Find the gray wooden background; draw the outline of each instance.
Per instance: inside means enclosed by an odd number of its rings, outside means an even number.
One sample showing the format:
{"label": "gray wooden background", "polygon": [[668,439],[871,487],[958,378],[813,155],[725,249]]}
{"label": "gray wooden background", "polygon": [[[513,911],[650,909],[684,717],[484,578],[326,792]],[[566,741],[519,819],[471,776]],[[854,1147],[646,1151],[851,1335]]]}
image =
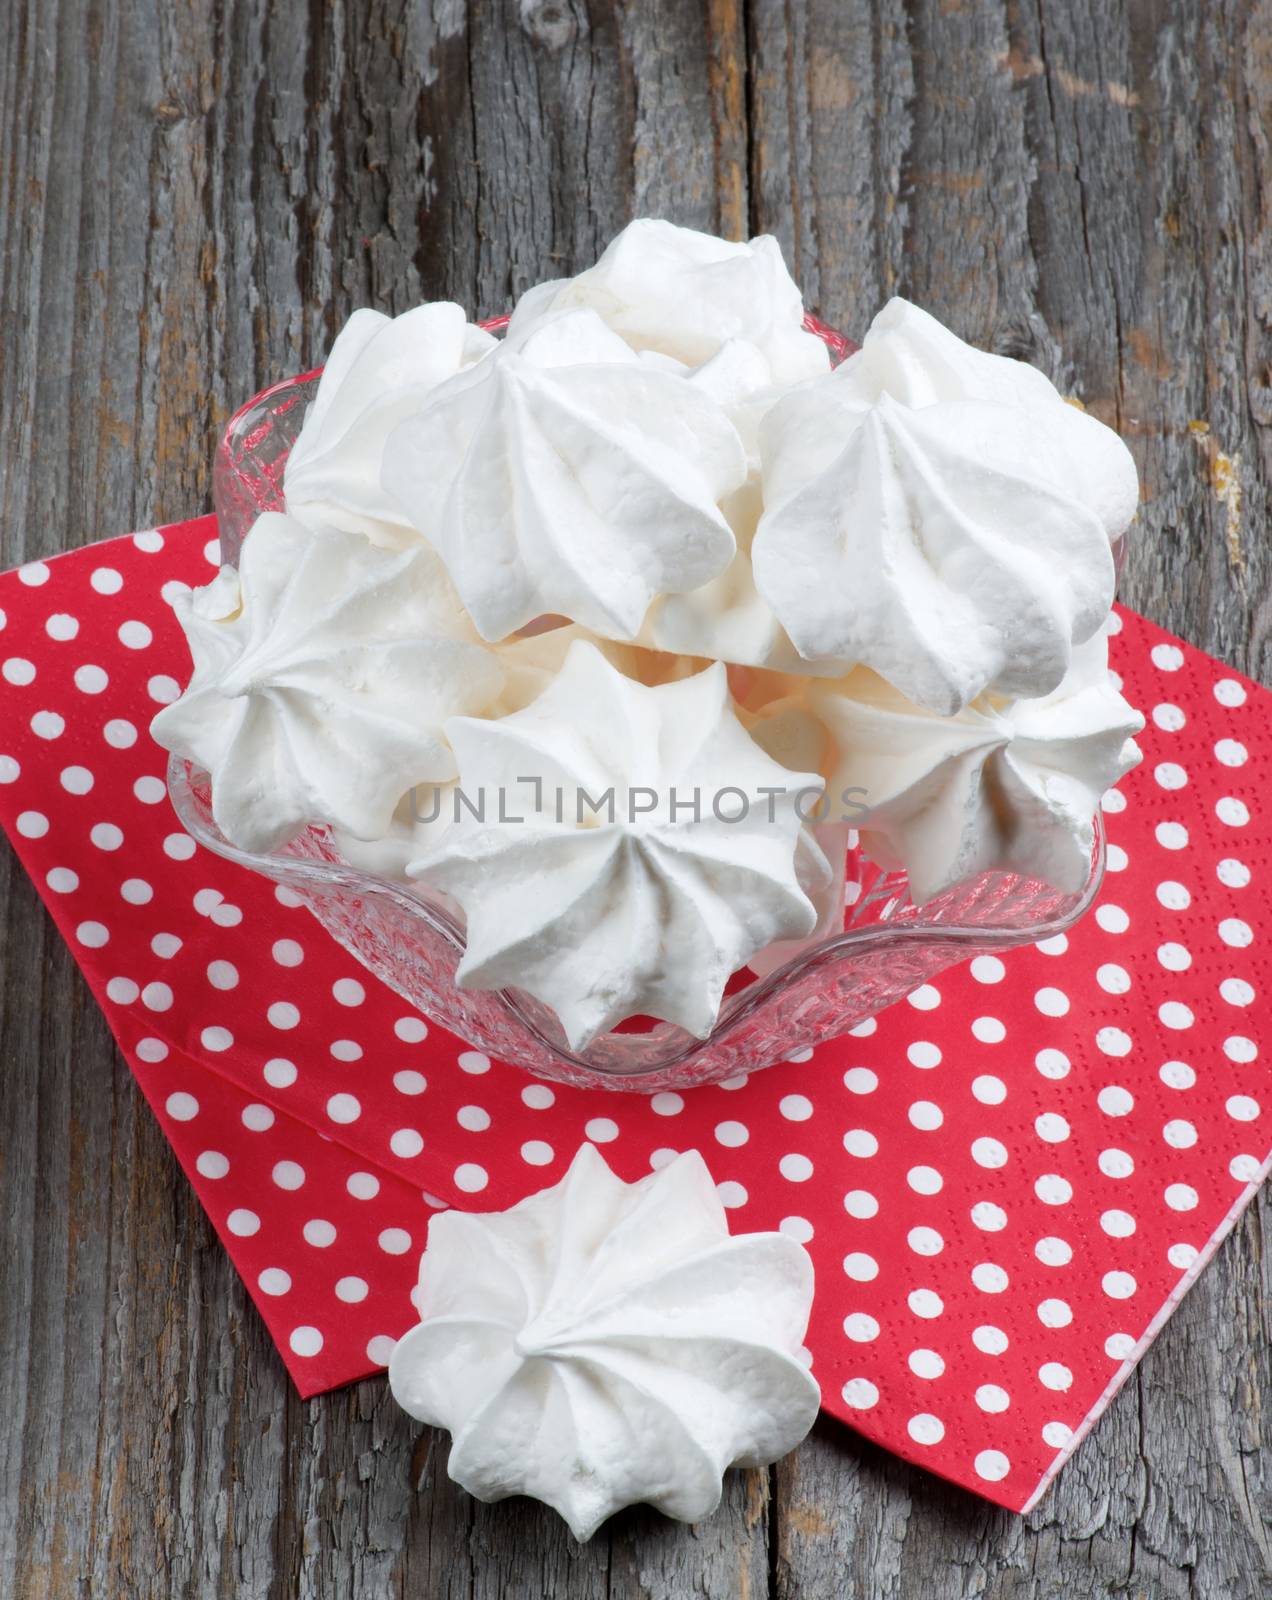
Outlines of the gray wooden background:
{"label": "gray wooden background", "polygon": [[[1147,494],[1125,591],[1133,605],[1255,675],[1272,682],[1272,549],[1266,522],[1272,413],[1272,0],[330,0],[0,0],[0,566],[204,509],[216,425],[256,387],[317,362],[350,309],[450,296],[487,315],[537,278],[582,267],[631,214],[658,214],[728,234],[776,233],[813,308],[854,331],[896,290],[919,300],[972,339],[1036,361],[1131,440]],[[733,1475],[721,1514],[690,1530],[630,1511],[582,1549],[531,1503],[478,1507],[447,1483],[444,1443],[395,1413],[380,1382],[302,1404],[28,883],[5,850],[0,870],[0,1597],[163,1597],[712,1597],[1244,1600],[1272,1589],[1272,1267],[1263,1244],[1272,1201],[1255,1205],[1049,1498],[1026,1520],[995,1511],[825,1424],[776,1470]]]}

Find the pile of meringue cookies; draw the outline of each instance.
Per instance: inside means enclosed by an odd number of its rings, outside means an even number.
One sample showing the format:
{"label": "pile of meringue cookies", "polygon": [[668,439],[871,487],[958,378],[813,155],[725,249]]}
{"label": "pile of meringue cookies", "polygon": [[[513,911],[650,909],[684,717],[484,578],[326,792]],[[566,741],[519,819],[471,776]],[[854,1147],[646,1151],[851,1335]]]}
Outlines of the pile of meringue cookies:
{"label": "pile of meringue cookies", "polygon": [[521,989],[553,1009],[575,1051],[633,1014],[662,1019],[704,1038],[735,971],[771,972],[805,944],[842,928],[845,854],[853,842],[884,868],[904,868],[915,903],[997,868],[1075,892],[1088,880],[1098,799],[1135,761],[1140,717],[1122,698],[1106,664],[1116,545],[1137,511],[1137,471],[1121,439],[1024,364],[973,349],[916,306],[895,298],[875,318],[859,351],[834,368],[772,237],[737,244],[654,220],[629,225],[586,272],[528,290],[499,340],[441,301],[392,317],[358,310],[337,337],[284,472],[285,511],[263,514],[244,538],[239,563],[175,604],[194,659],[189,688],[153,721],[158,742],[210,773],[214,820],[235,847],[263,854],[320,825],[345,861],[446,903],[467,927],[462,986]]}

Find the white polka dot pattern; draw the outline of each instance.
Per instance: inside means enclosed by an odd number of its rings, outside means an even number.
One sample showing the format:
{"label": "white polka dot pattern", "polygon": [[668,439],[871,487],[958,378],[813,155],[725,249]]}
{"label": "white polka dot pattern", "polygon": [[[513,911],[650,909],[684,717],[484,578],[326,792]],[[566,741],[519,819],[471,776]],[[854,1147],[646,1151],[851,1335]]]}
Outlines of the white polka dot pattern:
{"label": "white polka dot pattern", "polygon": [[886,1445],[1005,1505],[1024,1506],[1167,1302],[1204,1258],[1224,1217],[1264,1171],[1272,1134],[1263,1024],[1272,920],[1257,889],[1272,837],[1261,807],[1272,762],[1267,696],[1130,616],[1112,646],[1129,695],[1150,712],[1143,766],[1108,800],[1110,874],[1095,912],[1067,935],[950,970],[848,1036],[753,1077],[690,1093],[615,1098],[532,1082],[414,1015],[332,945],[292,893],[206,857],[173,823],[147,721],[186,676],[182,644],[159,595],[206,578],[207,521],[42,563],[0,580],[5,645],[0,655],[0,816],[102,1000],[131,1063],[305,1394],[382,1367],[411,1316],[409,1295],[430,1214],[441,1205],[503,1206],[559,1177],[581,1139],[590,1137],[629,1180],[694,1146],[705,1152],[734,1228],[780,1229],[812,1250],[820,1284],[808,1341],[827,1407]]}

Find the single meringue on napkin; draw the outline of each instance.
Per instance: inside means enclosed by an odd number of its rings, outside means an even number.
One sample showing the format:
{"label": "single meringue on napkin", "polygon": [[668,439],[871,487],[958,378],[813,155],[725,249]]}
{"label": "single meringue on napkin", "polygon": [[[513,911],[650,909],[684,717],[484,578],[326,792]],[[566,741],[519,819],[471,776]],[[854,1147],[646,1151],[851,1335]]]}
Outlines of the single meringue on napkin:
{"label": "single meringue on napkin", "polygon": [[746,480],[747,464],[739,434],[717,401],[679,374],[638,356],[590,310],[577,309],[542,320],[523,334],[511,333],[492,355],[439,387],[390,436],[381,479],[410,522],[438,550],[480,634],[500,640],[545,613],[560,614],[610,637],[634,639],[656,594],[694,589],[725,570],[734,553],[734,538],[717,503]]}
{"label": "single meringue on napkin", "polygon": [[813,1266],[804,1248],[782,1233],[729,1234],[724,1211],[702,1156],[691,1150],[632,1185],[617,1179],[593,1145],[584,1144],[561,1182],[500,1213],[440,1212],[431,1218],[415,1304],[422,1320],[398,1341],[389,1364],[391,1393],[410,1416],[452,1433],[448,1475],[482,1502],[526,1493],[556,1509],[579,1540],[588,1540],[607,1516],[641,1501],[678,1520],[697,1521],[717,1509],[727,1467],[765,1465],[793,1450],[813,1425],[821,1395],[801,1352],[813,1294]]}
{"label": "single meringue on napkin", "polygon": [[522,988],[555,1010],[573,1050],[634,1013],[661,1018],[704,1038],[716,1020],[726,981],[759,947],[810,932],[817,914],[796,872],[797,851],[818,853],[799,815],[814,805],[824,785],[820,775],[790,772],[766,755],[741,727],[729,699],[725,669],[718,663],[689,679],[649,688],[622,676],[591,644],[576,641],[550,687],[526,710],[498,720],[451,718],[445,727],[460,767],[460,788],[472,803],[434,851],[409,866],[411,874],[457,898],[468,916],[468,946],[456,978],[463,988]]}
{"label": "single meringue on napkin", "polygon": [[450,302],[425,303],[393,319],[369,308],[355,311],[336,338],[284,470],[285,509],[308,527],[330,527],[363,534],[380,547],[401,548],[420,538],[380,483],[382,458],[389,433],[401,418],[413,412],[433,388],[489,353],[498,343],[491,334],[468,322],[462,307]]}
{"label": "single meringue on napkin", "polygon": [[368,841],[385,836],[401,796],[416,784],[451,780],[457,771],[441,725],[454,712],[481,712],[501,691],[503,675],[494,656],[473,634],[435,557],[425,546],[397,554],[379,550],[357,535],[308,528],[281,514],[265,513],[244,539],[237,576],[227,567],[207,590],[177,599],[175,608],[191,649],[194,673],[183,695],[153,718],[152,733],[161,745],[206,769],[212,777],[212,815],[229,841],[249,851],[271,851],[313,821],[325,822]]}
{"label": "single meringue on napkin", "polygon": [[[1065,403],[1040,374],[1021,377],[1018,363],[971,350],[929,318],[942,340],[914,341],[893,326],[921,313],[894,301],[867,335],[867,344],[826,379],[789,392],[760,421],[765,506],[751,550],[756,584],[801,653],[812,661],[834,656],[870,667],[919,704],[948,716],[985,691],[1035,697],[1052,692],[1068,669],[1074,646],[1091,637],[1112,605],[1114,570],[1110,541],[1135,511],[1135,471],[1126,449],[1109,429]],[[968,376],[960,384],[956,357],[964,352]]]}
{"label": "single meringue on napkin", "polygon": [[804,329],[803,299],[785,264],[778,241],[766,234],[746,242],[733,242],[657,219],[635,219],[611,241],[597,263],[572,279],[540,284],[523,295],[513,313],[509,331],[518,333],[555,312],[578,305],[591,308],[634,349],[660,352],[695,368],[713,357],[727,340],[740,337],[755,345],[768,363],[775,383],[786,386],[829,371],[829,353],[820,338]]}
{"label": "single meringue on napkin", "polygon": [[833,797],[853,796],[865,808],[859,820],[864,845],[881,866],[906,868],[913,902],[921,904],[956,884],[994,868],[1042,880],[1065,892],[1079,892],[1090,875],[1094,815],[1103,793],[1141,759],[1133,738],[1145,719],[1123,699],[1107,671],[1107,636],[1102,632],[1076,652],[1073,668],[1058,689],[1045,698],[1007,702],[986,697],[951,718],[941,718],[910,702],[878,676],[861,667],[839,684],[815,686],[810,697],[838,749],[829,789]]}

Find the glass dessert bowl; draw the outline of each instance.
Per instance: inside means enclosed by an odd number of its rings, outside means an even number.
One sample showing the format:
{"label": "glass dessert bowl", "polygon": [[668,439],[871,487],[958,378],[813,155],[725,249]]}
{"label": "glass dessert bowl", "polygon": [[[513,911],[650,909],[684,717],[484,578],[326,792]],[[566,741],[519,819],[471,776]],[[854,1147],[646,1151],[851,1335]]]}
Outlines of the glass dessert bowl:
{"label": "glass dessert bowl", "polygon": [[[845,870],[843,931],[802,947],[783,965],[759,978],[745,971],[732,980],[711,1032],[700,1039],[671,1024],[636,1018],[573,1051],[552,1009],[523,991],[461,989],[455,975],[465,950],[464,928],[452,905],[422,885],[377,876],[343,861],[326,827],[312,826],[277,851],[259,855],[234,846],[214,823],[208,775],[176,755],[169,763],[168,790],[189,834],[210,850],[279,882],[295,893],[340,945],[413,1006],[475,1047],[539,1076],[577,1085],[649,1092],[706,1084],[767,1066],[844,1033],[959,961],[1055,936],[1073,924],[1093,903],[1104,871],[1104,838],[1098,814],[1087,882],[1070,894],[1033,879],[996,871],[968,880],[917,907],[911,899],[905,874],[874,865],[851,840]],[[224,564],[237,565],[242,537],[261,513],[283,509],[283,469],[321,375],[313,372],[266,389],[231,418],[218,449],[212,482]],[[810,318],[808,324],[839,357],[854,347]]]}

